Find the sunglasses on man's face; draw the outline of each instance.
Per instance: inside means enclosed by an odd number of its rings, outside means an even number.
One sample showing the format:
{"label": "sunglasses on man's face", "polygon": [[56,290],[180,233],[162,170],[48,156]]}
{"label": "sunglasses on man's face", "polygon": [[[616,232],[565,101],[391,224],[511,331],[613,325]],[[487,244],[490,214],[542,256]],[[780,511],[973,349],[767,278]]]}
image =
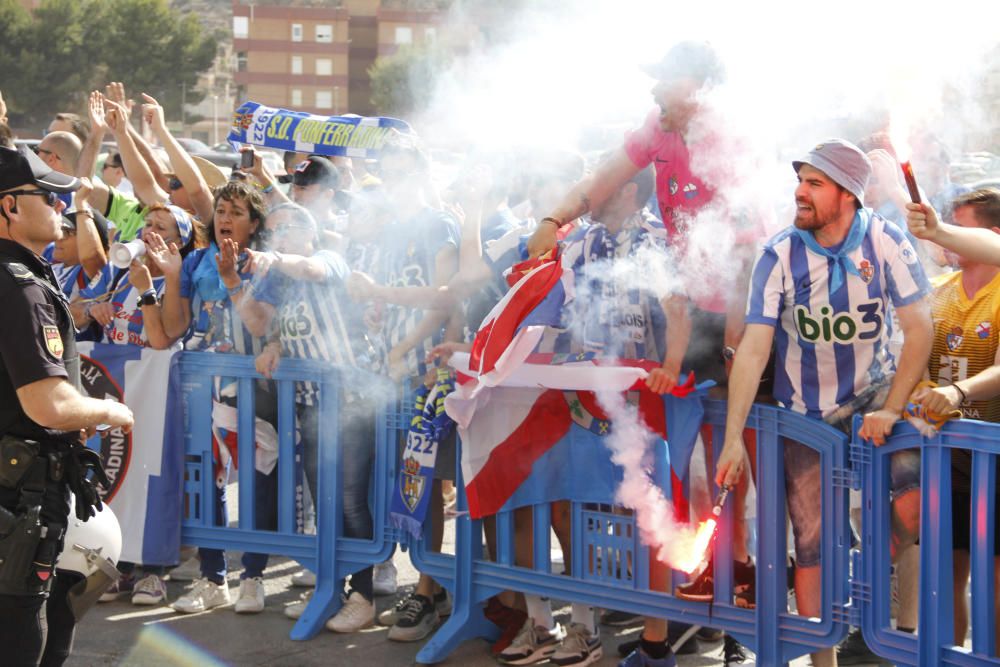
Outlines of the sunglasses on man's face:
{"label": "sunglasses on man's face", "polygon": [[46,190],[37,189],[33,190],[16,190],[2,193],[0,196],[40,196],[45,198],[47,206],[54,207],[60,201],[57,193]]}
{"label": "sunglasses on man's face", "polygon": [[179,178],[171,177],[168,183],[168,187],[170,191],[174,191],[182,188],[183,185]]}
{"label": "sunglasses on man's face", "polygon": [[122,168],[122,165],[109,162],[105,162],[103,169],[114,168]]}
{"label": "sunglasses on man's face", "polygon": [[46,149],[42,149],[40,146],[36,145],[31,148],[35,154],[41,156],[44,154],[55,155],[55,153]]}

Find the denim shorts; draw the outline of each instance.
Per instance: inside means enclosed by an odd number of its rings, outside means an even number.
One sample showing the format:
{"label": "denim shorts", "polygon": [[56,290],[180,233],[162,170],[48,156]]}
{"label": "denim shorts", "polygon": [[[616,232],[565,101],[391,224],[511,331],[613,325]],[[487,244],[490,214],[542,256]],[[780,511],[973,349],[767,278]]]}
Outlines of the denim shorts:
{"label": "denim shorts", "polygon": [[[784,443],[784,456],[787,503],[793,530],[797,564],[803,568],[818,565],[820,561],[821,520],[822,514],[821,497],[820,458],[818,452],[800,443],[785,438]],[[893,498],[920,487],[920,457],[919,450],[902,450],[892,455],[890,466],[891,490]],[[888,381],[861,396],[849,412],[842,410],[826,420],[833,426],[850,435],[853,414],[869,412],[884,403],[889,387]]]}

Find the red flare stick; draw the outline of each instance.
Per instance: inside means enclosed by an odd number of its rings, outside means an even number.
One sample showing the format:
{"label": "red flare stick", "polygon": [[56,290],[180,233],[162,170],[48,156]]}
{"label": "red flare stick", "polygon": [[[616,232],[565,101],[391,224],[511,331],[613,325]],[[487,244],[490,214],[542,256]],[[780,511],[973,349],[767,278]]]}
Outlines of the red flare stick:
{"label": "red flare stick", "polygon": [[909,193],[912,202],[917,204],[921,203],[921,198],[912,167],[909,161],[903,161],[901,166]]}

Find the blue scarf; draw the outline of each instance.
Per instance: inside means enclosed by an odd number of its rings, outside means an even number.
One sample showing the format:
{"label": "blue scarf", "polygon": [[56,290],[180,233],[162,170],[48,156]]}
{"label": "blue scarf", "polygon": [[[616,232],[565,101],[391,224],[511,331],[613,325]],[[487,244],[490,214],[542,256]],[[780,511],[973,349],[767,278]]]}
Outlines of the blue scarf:
{"label": "blue scarf", "polygon": [[436,382],[431,388],[421,385],[415,392],[415,413],[408,432],[391,504],[391,522],[393,526],[406,530],[414,537],[419,539],[429,505],[439,443],[450,434],[456,424],[445,413],[445,397],[454,390],[454,379],[448,369],[438,368]]}
{"label": "blue scarf", "polygon": [[195,289],[203,302],[215,302],[225,300],[228,296],[228,292],[219,274],[216,256],[219,252],[214,240],[204,251],[205,255],[195,268],[192,279]]}
{"label": "blue scarf", "polygon": [[846,272],[856,276],[860,276],[860,272],[848,255],[859,247],[867,233],[870,222],[871,212],[867,209],[861,207],[857,211],[850,230],[840,248],[836,253],[820,245],[811,231],[796,228],[795,232],[810,251],[833,261],[830,276],[830,292],[836,292],[843,284]]}

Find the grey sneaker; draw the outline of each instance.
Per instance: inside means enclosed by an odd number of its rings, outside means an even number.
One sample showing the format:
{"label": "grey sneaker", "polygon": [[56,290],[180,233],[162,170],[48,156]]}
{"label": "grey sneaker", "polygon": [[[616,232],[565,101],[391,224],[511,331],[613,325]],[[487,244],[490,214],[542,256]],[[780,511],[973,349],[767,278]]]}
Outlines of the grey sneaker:
{"label": "grey sneaker", "polygon": [[499,661],[504,664],[515,665],[530,665],[548,660],[554,654],[566,635],[565,631],[559,623],[551,630],[538,626],[533,626],[533,620],[529,617],[512,643],[499,656]]}
{"label": "grey sneaker", "polygon": [[452,600],[451,596],[446,589],[443,589],[439,592],[434,594],[434,602],[435,608],[440,618],[446,618],[450,616],[452,612]]}
{"label": "grey sneaker", "polygon": [[397,621],[388,632],[388,639],[395,641],[406,642],[418,641],[428,636],[436,627],[439,621],[439,617],[432,601],[423,595],[414,595],[407,599]]}
{"label": "grey sneaker", "polygon": [[394,626],[401,617],[402,612],[408,605],[410,600],[416,594],[411,593],[397,601],[394,606],[379,613],[377,617],[377,621],[379,625],[390,627]]}
{"label": "grey sneaker", "polygon": [[599,661],[603,655],[603,651],[599,634],[591,634],[583,624],[577,623],[570,623],[564,638],[550,658],[551,663],[560,667],[585,667]]}

